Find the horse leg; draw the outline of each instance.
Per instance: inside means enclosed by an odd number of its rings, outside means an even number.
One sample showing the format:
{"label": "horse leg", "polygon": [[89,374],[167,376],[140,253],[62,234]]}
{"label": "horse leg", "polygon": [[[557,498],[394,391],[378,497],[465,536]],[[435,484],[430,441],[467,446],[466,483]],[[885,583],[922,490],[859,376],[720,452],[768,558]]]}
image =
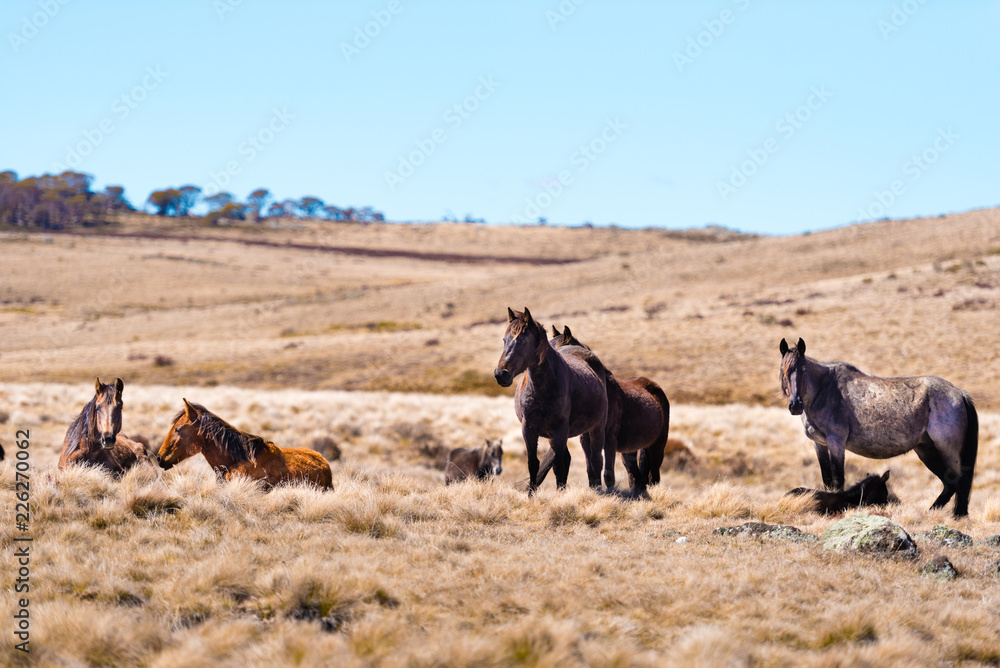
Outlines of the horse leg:
{"label": "horse leg", "polygon": [[640,451],[638,461],[640,474],[645,481],[648,481],[648,485],[657,485],[660,481],[660,471],[664,457],[666,441],[666,432],[664,432],[654,443]]}
{"label": "horse leg", "polygon": [[580,435],[581,447],[584,453],[587,468],[588,482],[591,488],[600,488],[600,467],[599,460],[594,457],[593,444],[588,431]]}
{"label": "horse leg", "polygon": [[538,486],[538,478],[539,462],[537,454],[538,438],[538,434],[536,431],[529,429],[526,425],[522,425],[522,436],[526,446],[529,474],[529,482],[528,491],[529,497],[533,495]]}
{"label": "horse leg", "polygon": [[607,490],[610,491],[615,488],[615,464],[617,445],[617,434],[609,434],[605,433],[603,453],[604,459],[604,483]]}
{"label": "horse leg", "polygon": [[[605,483],[610,479],[610,484],[608,484],[608,490],[612,489],[614,485],[614,469],[615,451],[611,449],[608,462],[603,462],[602,460],[605,450],[605,426],[603,423],[589,432],[592,454],[594,462],[595,477],[590,486],[596,489],[600,489],[600,472],[603,463],[605,467]],[[608,473],[610,468],[610,478]]]}
{"label": "horse leg", "polygon": [[837,491],[842,491],[844,487],[844,481],[845,443],[843,439],[832,435],[828,435],[827,440],[827,450],[829,454],[831,475],[833,489]]}
{"label": "horse leg", "polygon": [[555,453],[555,459],[553,467],[556,478],[557,489],[565,489],[567,483],[570,460],[571,460],[567,445],[567,439],[568,425],[563,425],[550,440],[550,446]]}
{"label": "horse leg", "polygon": [[629,489],[635,489],[639,478],[642,474],[642,465],[641,460],[636,453],[619,453],[623,464],[628,475]]}
{"label": "horse leg", "polygon": [[643,475],[637,460],[639,455],[635,452],[621,453],[621,457],[624,465],[629,474],[630,484],[630,495],[634,498],[641,498],[648,497],[647,489],[647,480]]}
{"label": "horse leg", "polygon": [[[953,513],[956,518],[966,516],[974,473],[978,447],[978,414],[970,398],[963,397],[966,421],[965,428],[959,432],[956,427],[961,423],[954,411],[940,416],[933,408],[927,430],[927,439],[933,443],[928,448],[933,450],[929,457],[940,460],[939,464],[947,474],[945,478],[935,469],[934,473],[945,483],[945,489],[936,501],[933,507],[943,506],[951,495],[949,488],[954,494],[954,502]],[[921,456],[921,460],[931,469],[930,463]]]}
{"label": "horse leg", "polygon": [[918,456],[925,466],[941,480],[944,486],[943,491],[932,504],[931,509],[938,509],[944,507],[951,499],[957,490],[957,485],[960,475],[950,470],[932,441],[918,445],[914,449]]}
{"label": "horse leg", "polygon": [[821,472],[823,482],[825,489],[833,489],[833,484],[831,470],[830,454],[826,446],[815,441],[814,445]]}

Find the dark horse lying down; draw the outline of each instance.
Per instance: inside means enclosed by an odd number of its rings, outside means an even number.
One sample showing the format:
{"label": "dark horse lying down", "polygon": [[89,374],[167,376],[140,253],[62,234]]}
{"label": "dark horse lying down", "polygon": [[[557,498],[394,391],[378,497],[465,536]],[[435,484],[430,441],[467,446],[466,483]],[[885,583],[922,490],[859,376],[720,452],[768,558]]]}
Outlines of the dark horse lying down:
{"label": "dark horse lying down", "polygon": [[461,448],[454,448],[447,456],[445,467],[445,485],[471,478],[483,480],[491,476],[496,476],[502,474],[502,439],[493,441],[487,439],[485,445],[477,449]]}
{"label": "dark horse lying down", "polygon": [[887,471],[880,476],[875,474],[869,474],[859,482],[843,491],[832,491],[815,490],[802,487],[789,491],[785,496],[793,496],[812,495],[815,501],[813,510],[819,513],[828,514],[839,513],[851,508],[859,508],[865,506],[880,506],[890,504],[899,504],[899,499],[889,490],[887,483],[891,472]]}

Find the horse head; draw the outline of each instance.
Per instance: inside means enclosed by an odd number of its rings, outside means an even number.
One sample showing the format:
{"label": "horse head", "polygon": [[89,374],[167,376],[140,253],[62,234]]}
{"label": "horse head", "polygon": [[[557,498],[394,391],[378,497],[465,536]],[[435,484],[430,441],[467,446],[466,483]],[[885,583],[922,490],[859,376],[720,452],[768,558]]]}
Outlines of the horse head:
{"label": "horse head", "polygon": [[869,474],[859,483],[862,493],[862,498],[867,502],[863,505],[878,505],[895,504],[899,502],[898,498],[888,487],[888,480],[891,472],[888,469],[884,474],[880,475],[874,474]]}
{"label": "horse head", "polygon": [[122,402],[123,382],[119,377],[114,384],[102,384],[98,377],[95,381],[95,392],[93,422],[93,433],[103,448],[111,448],[115,443],[122,426]]}
{"label": "horse head", "polygon": [[803,339],[799,338],[796,348],[790,348],[783,338],[779,347],[782,357],[779,376],[781,384],[782,392],[788,403],[788,409],[792,415],[802,415],[804,408],[802,390],[805,374],[804,370],[806,345]]}
{"label": "horse head", "polygon": [[201,451],[201,444],[198,424],[200,415],[198,407],[184,399],[184,409],[176,416],[166,437],[157,454],[160,467],[164,470],[168,470],[181,461],[195,455]]}
{"label": "horse head", "polygon": [[535,322],[527,308],[522,312],[516,312],[508,307],[508,324],[503,337],[503,350],[494,373],[495,378],[500,386],[505,387],[511,386],[515,377],[530,367],[541,361],[545,348],[549,346],[544,327]]}
{"label": "horse head", "polygon": [[565,346],[577,346],[589,349],[590,348],[578,340],[572,333],[569,326],[564,326],[562,333],[553,324],[552,328],[553,336],[550,340],[550,345],[554,348]]}
{"label": "horse head", "polygon": [[484,454],[484,467],[489,475],[496,476],[502,474],[502,458],[503,454],[502,443],[502,439],[494,441],[487,439]]}

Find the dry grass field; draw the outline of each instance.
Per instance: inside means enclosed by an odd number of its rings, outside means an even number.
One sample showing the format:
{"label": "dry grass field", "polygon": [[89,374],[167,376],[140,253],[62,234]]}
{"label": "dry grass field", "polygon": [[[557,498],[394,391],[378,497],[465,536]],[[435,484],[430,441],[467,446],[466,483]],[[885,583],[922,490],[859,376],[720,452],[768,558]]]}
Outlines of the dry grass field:
{"label": "dry grass field", "polygon": [[[713,229],[686,233],[605,229],[497,228],[474,225],[297,225],[254,230],[167,225],[146,218],[124,221],[118,231],[149,237],[0,234],[0,420],[0,440],[10,454],[15,429],[31,432],[31,655],[15,651],[14,470],[10,459],[0,463],[0,587],[0,658],[8,665],[132,666],[298,665],[311,666],[1000,665],[1000,547],[940,547],[924,541],[916,561],[843,555],[810,543],[712,534],[714,529],[754,520],[790,524],[818,537],[839,518],[816,515],[785,491],[821,482],[812,447],[777,398],[778,340],[802,336],[819,359],[846,359],[875,374],[939,374],[971,392],[980,407],[980,453],[968,519],[928,509],[940,485],[912,453],[883,463],[848,455],[847,480],[888,469],[901,505],[878,510],[915,533],[943,523],[980,539],[1000,534],[1000,357],[996,348],[1000,281],[1000,211],[987,210],[934,219],[884,222],[786,238],[751,237]],[[557,493],[550,478],[533,499],[519,488],[528,470],[511,399],[492,380],[507,305],[528,307],[545,324],[569,324],[620,376],[642,373],[660,382],[672,401],[671,435],[690,446],[695,458],[665,473],[649,500],[631,501],[587,490],[582,451],[573,440],[569,489]],[[246,480],[220,484],[200,456],[165,472],[143,467],[117,481],[96,470],[55,468],[65,428],[92,395],[94,376],[125,379],[124,432],[161,441],[183,398],[199,402],[233,423],[289,447],[336,443],[333,492],[288,486],[266,493]],[[505,473],[491,482],[443,486],[442,453],[502,436]],[[924,562],[946,554],[961,575],[945,583],[921,574]],[[338,252],[329,247],[389,251],[383,255]],[[562,264],[531,264],[529,258],[571,260]]]}

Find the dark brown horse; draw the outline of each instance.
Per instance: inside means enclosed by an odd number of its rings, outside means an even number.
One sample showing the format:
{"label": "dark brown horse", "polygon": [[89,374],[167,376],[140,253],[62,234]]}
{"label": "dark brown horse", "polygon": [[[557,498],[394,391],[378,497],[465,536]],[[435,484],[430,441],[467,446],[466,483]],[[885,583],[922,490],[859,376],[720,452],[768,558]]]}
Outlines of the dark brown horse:
{"label": "dark brown horse", "polygon": [[522,434],[526,445],[529,473],[529,495],[537,489],[539,465],[537,450],[539,436],[549,438],[558,488],[565,488],[570,462],[567,439],[579,435],[586,459],[590,487],[599,488],[607,413],[606,374],[599,360],[587,349],[577,346],[566,346],[556,351],[550,344],[543,326],[535,322],[527,308],[519,313],[508,308],[508,324],[503,339],[504,348],[494,373],[497,383],[505,388],[512,385],[515,377],[523,373],[515,394],[515,412],[522,425]]}
{"label": "dark brown horse", "polygon": [[220,478],[230,479],[237,474],[264,481],[270,486],[282,483],[308,482],[325,489],[332,489],[332,474],[329,464],[323,456],[311,449],[297,448],[282,449],[261,437],[240,431],[200,405],[191,403],[184,399],[184,409],[177,414],[159,451],[159,465],[165,470],[184,460],[201,452]]}
{"label": "dark brown horse", "polygon": [[114,385],[101,383],[99,379],[95,380],[95,397],[85,405],[81,413],[71,424],[66,434],[61,455],[58,462],[58,468],[63,469],[72,464],[87,464],[101,467],[116,475],[120,475],[141,461],[153,462],[143,446],[121,434],[123,401],[123,381],[118,377]]}
{"label": "dark brown horse", "polygon": [[491,441],[487,439],[485,445],[477,449],[463,448],[455,448],[447,456],[445,467],[445,477],[446,485],[470,478],[482,479],[502,474],[502,440]]}
{"label": "dark brown horse", "polygon": [[831,514],[843,512],[848,509],[869,506],[881,506],[889,504],[898,504],[899,500],[887,486],[890,470],[881,475],[870,474],[854,485],[842,491],[828,491],[803,488],[795,488],[785,495],[792,496],[811,495],[814,500],[813,510],[818,513]]}
{"label": "dark brown horse", "polygon": [[956,517],[967,516],[978,446],[978,416],[971,396],[950,383],[935,376],[903,377],[881,377],[869,375],[844,362],[821,362],[805,356],[806,343],[801,338],[793,349],[782,338],[779,348],[782,355],[779,378],[791,415],[801,415],[806,436],[814,442],[824,484],[829,489],[842,491],[844,483],[844,459],[846,449],[865,457],[887,459],[914,450],[922,462],[942,481],[944,488],[930,508],[941,508],[955,496],[953,512]]}
{"label": "dark brown horse", "polygon": [[[608,403],[608,416],[605,432],[605,485],[611,490],[615,484],[614,463],[615,452],[621,453],[622,462],[628,472],[630,489],[633,496],[644,496],[648,485],[658,484],[660,480],[660,469],[669,432],[669,402],[661,387],[646,377],[619,379],[608,370],[606,384]],[[554,336],[549,343],[557,349],[567,346],[577,346],[591,350],[574,337],[567,325],[561,333],[553,326]],[[550,455],[543,460],[539,473],[542,480],[553,462]]]}

